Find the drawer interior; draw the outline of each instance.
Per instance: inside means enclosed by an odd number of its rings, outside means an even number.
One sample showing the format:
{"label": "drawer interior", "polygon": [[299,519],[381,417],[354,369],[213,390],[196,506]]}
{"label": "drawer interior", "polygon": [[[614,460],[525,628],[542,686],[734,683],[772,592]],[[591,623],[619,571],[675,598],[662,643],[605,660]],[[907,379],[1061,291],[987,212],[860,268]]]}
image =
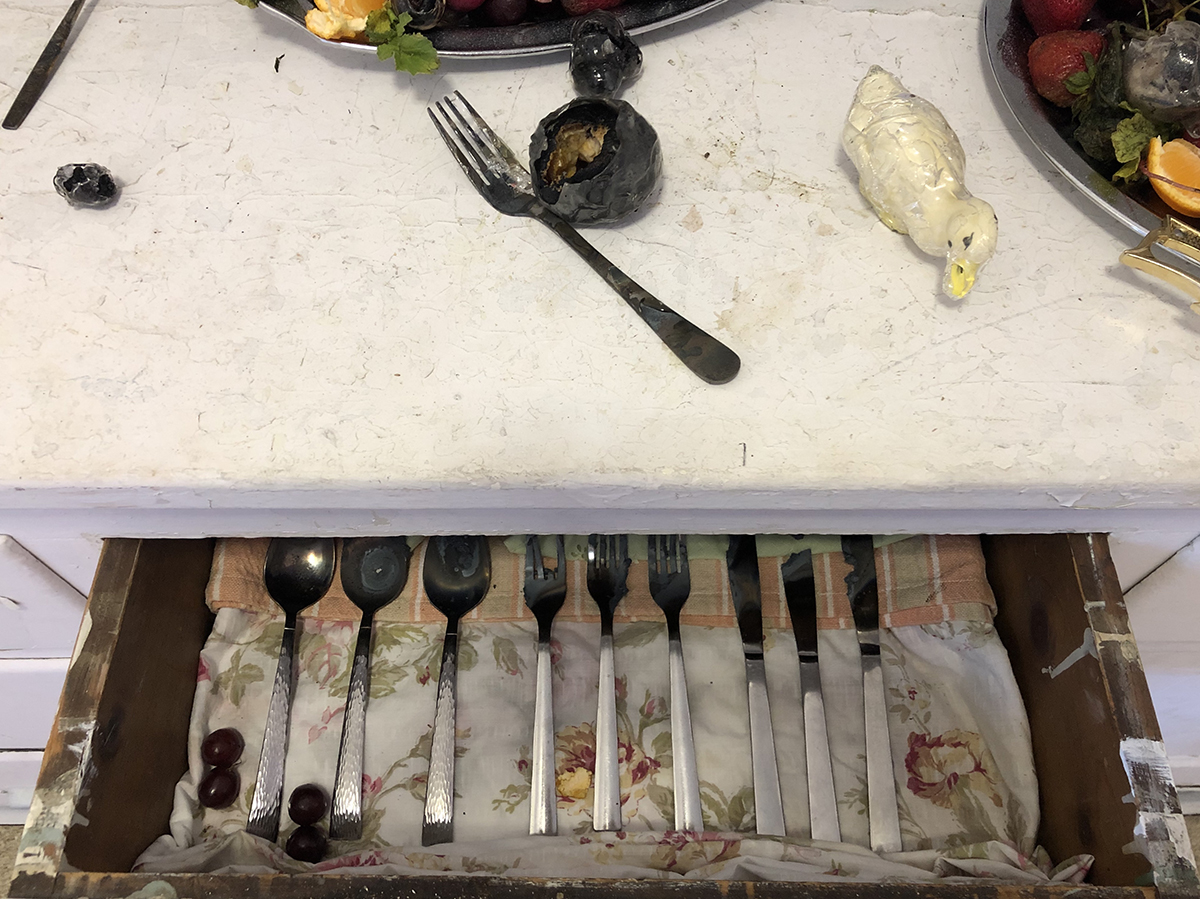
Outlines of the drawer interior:
{"label": "drawer interior", "polygon": [[[196,663],[213,621],[203,599],[215,545],[213,540],[109,540],[105,546],[21,850],[12,896],[126,896],[155,878],[126,874],[139,854],[168,828],[175,784],[187,768],[186,739],[196,684]],[[1008,535],[983,537],[988,577],[1000,609],[996,621],[1027,706],[1041,791],[1041,843],[1056,861],[1082,852],[1096,856],[1089,883],[1113,894],[1158,886],[1159,892],[1195,893],[1195,869],[1189,849],[1178,841],[1171,822],[1183,823],[1169,774],[1132,763],[1128,747],[1162,742],[1103,535]],[[352,881],[375,882],[383,894],[448,895],[547,892],[563,899],[561,883],[471,877],[386,878],[363,875]],[[348,878],[181,875],[165,881],[188,884],[187,895],[272,892],[288,895],[333,895]],[[570,885],[571,893],[684,889],[728,893],[728,885],[580,881]],[[798,896],[796,884],[756,884],[748,890]],[[965,888],[972,894],[1034,890],[977,883]],[[893,893],[928,892],[929,887],[895,885]],[[861,885],[834,885],[818,889],[861,889]],[[949,894],[959,889],[949,884],[932,889]],[[1059,892],[1057,887],[1040,885],[1038,893]]]}

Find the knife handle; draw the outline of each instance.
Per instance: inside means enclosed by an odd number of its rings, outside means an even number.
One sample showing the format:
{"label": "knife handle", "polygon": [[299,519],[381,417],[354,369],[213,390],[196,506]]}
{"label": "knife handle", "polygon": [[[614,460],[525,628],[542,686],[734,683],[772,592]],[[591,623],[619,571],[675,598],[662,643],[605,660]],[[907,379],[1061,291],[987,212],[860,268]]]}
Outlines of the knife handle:
{"label": "knife handle", "polygon": [[600,670],[596,738],[593,819],[593,828],[597,831],[618,831],[622,830],[621,794],[618,759],[618,739],[615,700],[615,681],[613,639],[610,634],[602,634],[600,648]]}
{"label": "knife handle", "polygon": [[822,690],[818,665],[814,662],[800,664],[803,715],[804,719],[806,760],[811,829],[811,839],[820,841],[841,842],[841,836]]}
{"label": "knife handle", "polygon": [[876,852],[900,852],[902,847],[899,826],[899,819],[887,716],[881,659],[878,654],[865,654],[861,657],[863,674],[869,822],[871,849]]}
{"label": "knife handle", "polygon": [[765,663],[761,657],[746,659],[749,707],[753,783],[757,832],[761,835],[786,835],[781,792],[766,682]]}

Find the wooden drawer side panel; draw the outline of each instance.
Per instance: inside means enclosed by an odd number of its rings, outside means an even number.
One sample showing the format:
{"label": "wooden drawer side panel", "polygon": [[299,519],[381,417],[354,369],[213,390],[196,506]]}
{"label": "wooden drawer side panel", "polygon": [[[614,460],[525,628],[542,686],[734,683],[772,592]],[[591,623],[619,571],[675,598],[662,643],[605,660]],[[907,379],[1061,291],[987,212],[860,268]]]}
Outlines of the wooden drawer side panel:
{"label": "wooden drawer side panel", "polygon": [[1160,893],[1196,891],[1195,871],[1184,828],[1182,844],[1164,833],[1171,803],[1179,809],[1166,764],[1140,792],[1128,769],[1130,753],[1162,742],[1105,538],[1100,534],[984,537],[988,576],[998,600],[997,626],[1008,650],[1029,717],[1041,798],[1042,824],[1038,839],[1055,860],[1086,852],[1096,857],[1090,880],[1101,885],[1155,882]]}
{"label": "wooden drawer side panel", "polygon": [[100,701],[92,749],[92,762],[77,808],[79,826],[70,828],[64,854],[71,867],[86,871],[128,871],[142,850],[167,830],[173,803],[174,787],[187,768],[187,736],[194,699],[199,654],[211,628],[212,616],[202,599],[210,571],[213,541],[144,541],[127,599],[118,640]]}

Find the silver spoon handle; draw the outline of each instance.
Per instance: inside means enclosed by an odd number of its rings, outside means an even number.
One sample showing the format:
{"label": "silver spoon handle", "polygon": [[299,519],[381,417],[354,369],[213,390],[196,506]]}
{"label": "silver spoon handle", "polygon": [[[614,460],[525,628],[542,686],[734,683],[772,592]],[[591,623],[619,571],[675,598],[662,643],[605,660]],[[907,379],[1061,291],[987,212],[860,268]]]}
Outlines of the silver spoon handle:
{"label": "silver spoon handle", "polygon": [[555,736],[553,722],[552,666],[549,641],[538,641],[537,648],[537,665],[533,739],[532,748],[532,777],[530,819],[530,835],[554,835],[557,831],[557,798],[555,776]]}
{"label": "silver spoon handle", "polygon": [[359,629],[353,660],[331,806],[329,830],[330,840],[358,840],[362,834],[362,788],[367,700],[370,688],[370,659],[372,619],[365,615]]}
{"label": "silver spoon handle", "polygon": [[445,636],[438,685],[422,834],[422,844],[427,846],[453,841],[453,806],[455,751],[457,632],[448,630]]}
{"label": "silver spoon handle", "polygon": [[293,662],[296,626],[294,617],[285,620],[280,652],[269,707],[254,792],[246,828],[246,832],[273,842],[278,835],[283,792],[283,782],[292,699],[293,677]]}
{"label": "silver spoon handle", "polygon": [[599,691],[596,736],[596,751],[594,793],[593,828],[597,831],[619,831],[622,827],[620,785],[618,761],[618,742],[615,700],[615,674],[612,634],[605,634],[601,636]]}
{"label": "silver spoon handle", "polygon": [[675,830],[702,832],[703,827],[695,752],[682,647],[680,637],[676,633],[669,641],[670,701],[675,813]]}

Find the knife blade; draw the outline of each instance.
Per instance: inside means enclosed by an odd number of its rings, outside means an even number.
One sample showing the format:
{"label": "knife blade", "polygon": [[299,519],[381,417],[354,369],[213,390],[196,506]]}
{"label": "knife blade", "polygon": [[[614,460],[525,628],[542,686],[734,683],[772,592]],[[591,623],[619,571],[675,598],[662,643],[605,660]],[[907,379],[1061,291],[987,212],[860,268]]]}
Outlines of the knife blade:
{"label": "knife blade", "polygon": [[859,644],[863,677],[868,796],[868,813],[871,849],[877,852],[897,852],[901,850],[899,819],[887,717],[885,692],[880,651],[878,592],[872,536],[842,536],[843,557],[853,570],[845,578]]}
{"label": "knife blade", "polygon": [[743,644],[747,677],[753,782],[757,833],[767,835],[786,835],[781,792],[767,689],[763,645],[762,609],[756,541],[754,535],[730,536],[727,560],[730,588]]}
{"label": "knife blade", "polygon": [[48,43],[19,91],[2,124],[3,129],[14,130],[21,125],[39,98],[58,66],[65,52],[66,44],[85,0],[74,0],[52,35]]}
{"label": "knife blade", "polygon": [[816,587],[811,550],[806,549],[794,554],[782,563],[781,572],[786,600],[799,655],[799,662],[811,830],[812,840],[840,842],[841,838],[818,656]]}

